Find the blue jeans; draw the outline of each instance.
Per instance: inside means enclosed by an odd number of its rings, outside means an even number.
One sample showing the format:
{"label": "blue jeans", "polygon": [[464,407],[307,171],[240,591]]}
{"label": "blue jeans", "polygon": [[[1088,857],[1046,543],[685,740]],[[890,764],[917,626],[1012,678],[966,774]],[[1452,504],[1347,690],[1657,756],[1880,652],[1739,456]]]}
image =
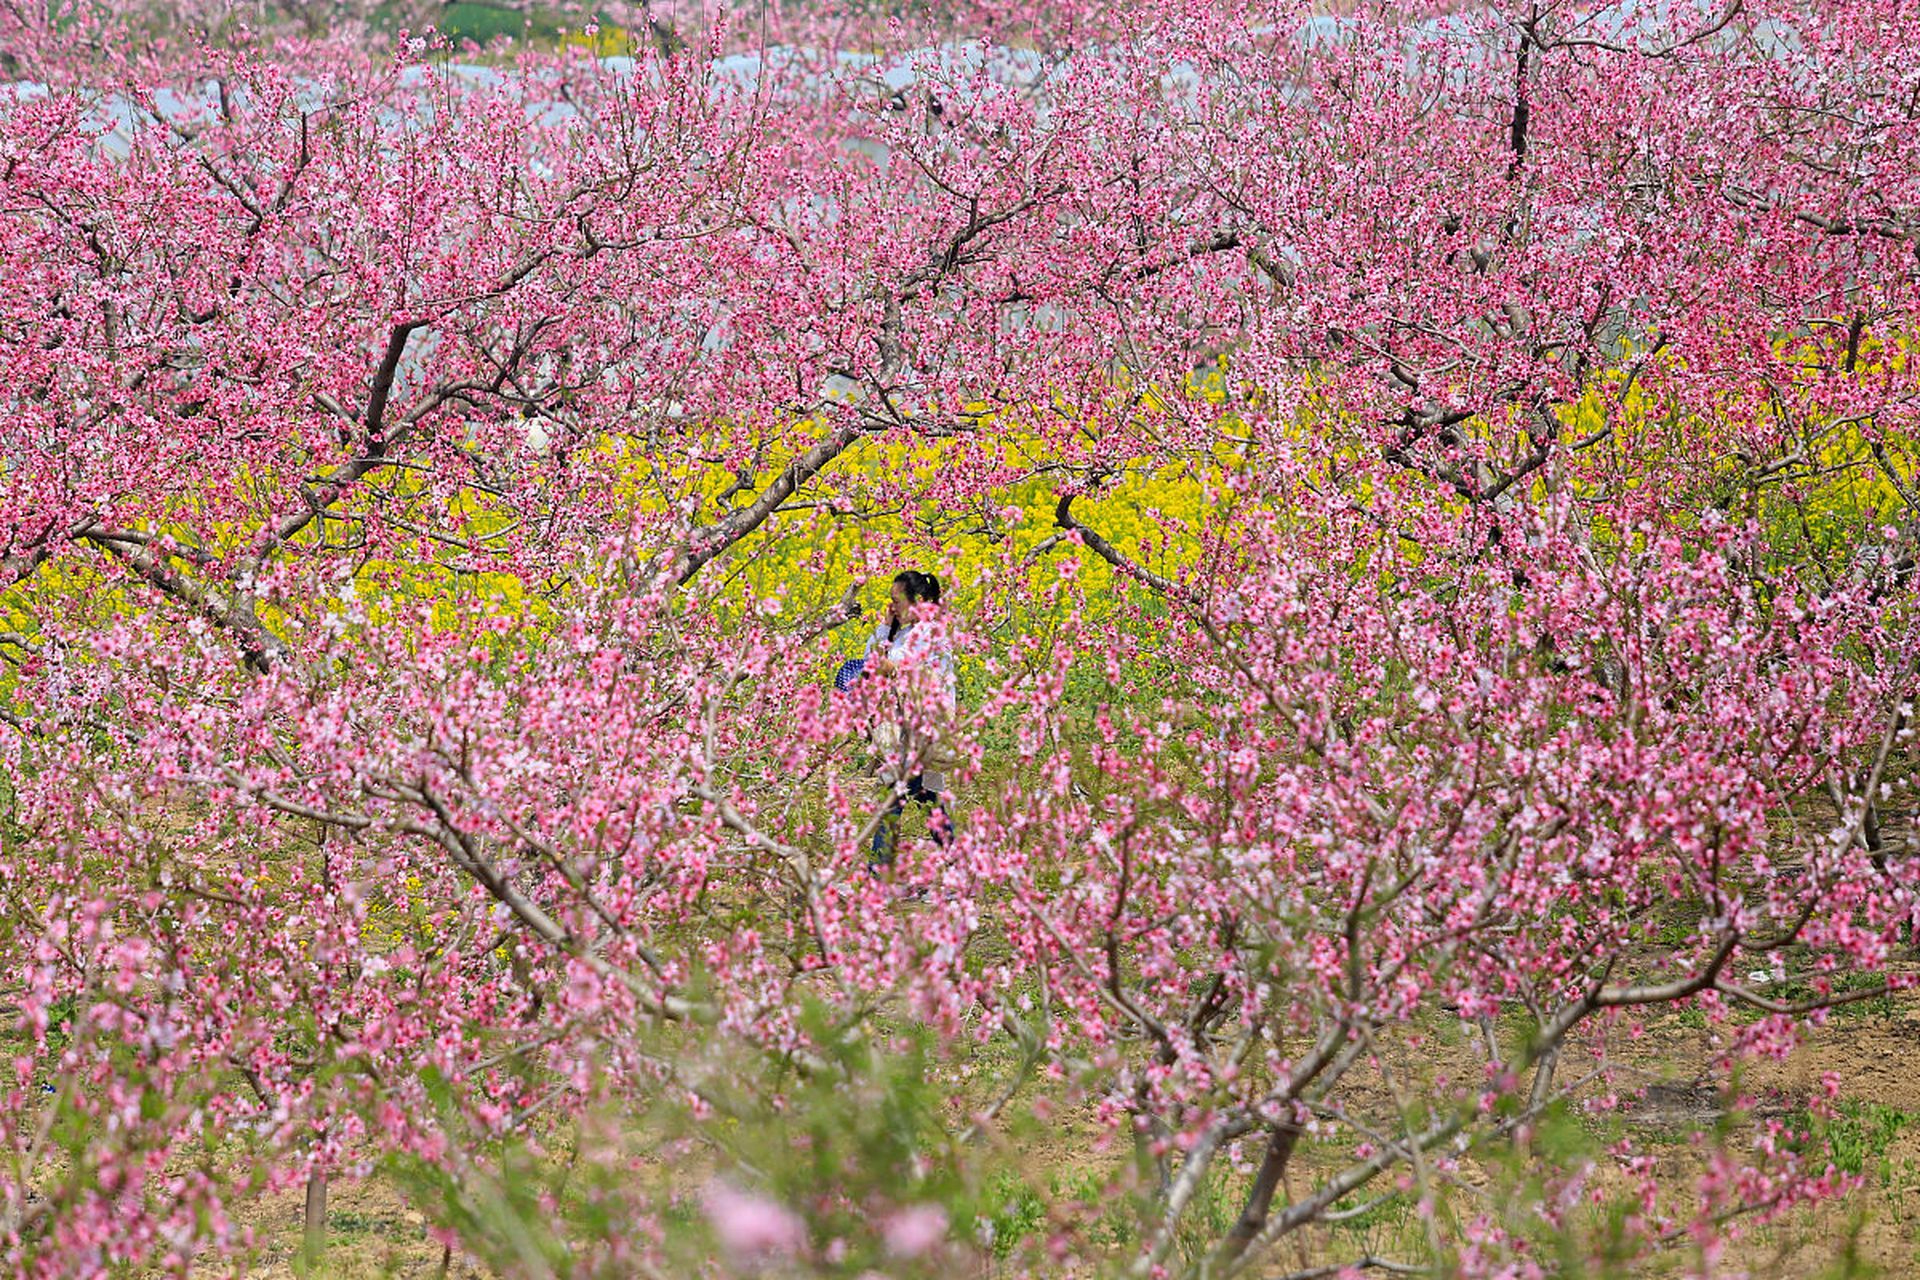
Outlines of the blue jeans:
{"label": "blue jeans", "polygon": [[923,775],[917,774],[908,780],[906,797],[897,796],[873,833],[869,869],[893,866],[898,838],[899,826],[907,798],[930,806],[929,827],[936,845],[943,849],[949,846],[953,837],[951,822],[938,793],[925,788]]}

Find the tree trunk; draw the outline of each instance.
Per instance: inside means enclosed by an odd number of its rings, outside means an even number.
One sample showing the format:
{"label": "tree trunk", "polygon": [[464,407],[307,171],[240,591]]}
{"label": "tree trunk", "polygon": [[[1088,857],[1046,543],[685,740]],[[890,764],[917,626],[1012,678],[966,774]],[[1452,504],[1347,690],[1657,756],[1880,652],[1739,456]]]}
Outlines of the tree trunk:
{"label": "tree trunk", "polygon": [[316,1167],[309,1175],[306,1186],[302,1254],[304,1269],[311,1272],[321,1261],[326,1246],[326,1217],[327,1179],[324,1171]]}
{"label": "tree trunk", "polygon": [[1245,1201],[1242,1213],[1218,1248],[1213,1262],[1229,1264],[1238,1260],[1265,1228],[1271,1204],[1301,1134],[1300,1127],[1288,1120],[1278,1125],[1271,1131],[1266,1153]]}

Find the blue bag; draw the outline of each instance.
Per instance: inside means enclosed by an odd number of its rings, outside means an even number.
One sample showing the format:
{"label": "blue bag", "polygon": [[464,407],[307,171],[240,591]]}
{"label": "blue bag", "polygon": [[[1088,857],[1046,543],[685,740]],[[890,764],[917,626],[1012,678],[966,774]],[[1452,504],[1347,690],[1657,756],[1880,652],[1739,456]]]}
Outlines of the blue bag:
{"label": "blue bag", "polygon": [[856,658],[845,661],[834,676],[834,687],[837,692],[845,692],[861,675],[864,669],[865,660]]}

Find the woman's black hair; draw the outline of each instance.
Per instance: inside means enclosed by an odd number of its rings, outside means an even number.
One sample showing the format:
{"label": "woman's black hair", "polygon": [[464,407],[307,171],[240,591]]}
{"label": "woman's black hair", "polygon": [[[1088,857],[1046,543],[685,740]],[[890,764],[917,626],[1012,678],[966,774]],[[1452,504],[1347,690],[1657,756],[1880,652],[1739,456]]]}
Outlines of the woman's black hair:
{"label": "woman's black hair", "polygon": [[[905,587],[909,604],[926,603],[937,603],[941,597],[941,588],[938,578],[934,575],[909,568],[897,574],[893,581]],[[890,620],[888,630],[889,642],[897,636],[901,624],[896,620]]]}

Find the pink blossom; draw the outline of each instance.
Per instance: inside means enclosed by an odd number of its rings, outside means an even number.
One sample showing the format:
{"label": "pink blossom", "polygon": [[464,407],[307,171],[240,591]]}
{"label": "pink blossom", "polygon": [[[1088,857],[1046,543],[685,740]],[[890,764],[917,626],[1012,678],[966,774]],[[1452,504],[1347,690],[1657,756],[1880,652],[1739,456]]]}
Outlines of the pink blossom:
{"label": "pink blossom", "polygon": [[[903,1015],[923,1024],[930,1073],[1018,1056],[1032,1085],[970,1121],[990,1151],[1025,1114],[1076,1160],[1137,1148],[1176,1167],[1353,1156],[1354,1202],[1415,1182],[1403,1098],[1448,1130],[1418,1164],[1426,1187],[1546,1107],[1642,1108],[1647,1029],[1676,1009],[1707,1015],[1703,1080],[1730,1093],[1744,1063],[1791,1054],[1905,954],[1920,861],[1885,856],[1886,818],[1912,808],[1917,360],[1915,15],[1898,0],[1630,6],[1009,1],[901,6],[763,6],[752,24],[691,4],[617,60],[535,43],[466,64],[421,26],[435,0],[255,0],[236,29],[229,0],[0,6],[0,278],[0,965],[17,1018],[0,1137],[9,1275],[222,1268],[243,1246],[222,1206],[401,1161],[486,1180],[497,1142],[669,1107],[698,1139],[743,1097],[784,1121]],[[1603,1181],[1643,1200],[1625,1229],[1645,1251],[1846,1190],[1770,1129],[1671,1193],[1629,1124]],[[885,722],[953,747],[953,838],[902,851],[900,874],[941,901],[907,910],[864,867],[886,804],[862,756]],[[860,646],[892,572],[915,564],[947,579],[936,637],[964,697],[921,662],[829,697],[824,677]],[[807,1227],[791,1209],[720,1181],[706,1195],[714,1232],[739,1259],[801,1253]],[[610,1251],[642,1252],[669,1231],[652,1176],[613,1180]],[[1469,1273],[1526,1275],[1527,1233],[1467,1219]],[[1164,1269],[1199,1219],[1147,1184],[1139,1200]],[[876,1224],[900,1256],[937,1249],[947,1225],[921,1205]],[[1532,1146],[1544,1203],[1598,1180]],[[1065,1212],[1040,1237],[1061,1258],[1083,1245]]]}
{"label": "pink blossom", "polygon": [[932,1249],[945,1239],[948,1231],[948,1218],[944,1209],[938,1205],[922,1204],[908,1207],[887,1215],[880,1223],[881,1236],[889,1253],[902,1258],[918,1257]]}
{"label": "pink blossom", "polygon": [[807,1236],[805,1223],[789,1209],[764,1196],[739,1190],[721,1179],[708,1184],[703,1196],[705,1210],[721,1244],[732,1255],[744,1258],[795,1255],[804,1248]]}

